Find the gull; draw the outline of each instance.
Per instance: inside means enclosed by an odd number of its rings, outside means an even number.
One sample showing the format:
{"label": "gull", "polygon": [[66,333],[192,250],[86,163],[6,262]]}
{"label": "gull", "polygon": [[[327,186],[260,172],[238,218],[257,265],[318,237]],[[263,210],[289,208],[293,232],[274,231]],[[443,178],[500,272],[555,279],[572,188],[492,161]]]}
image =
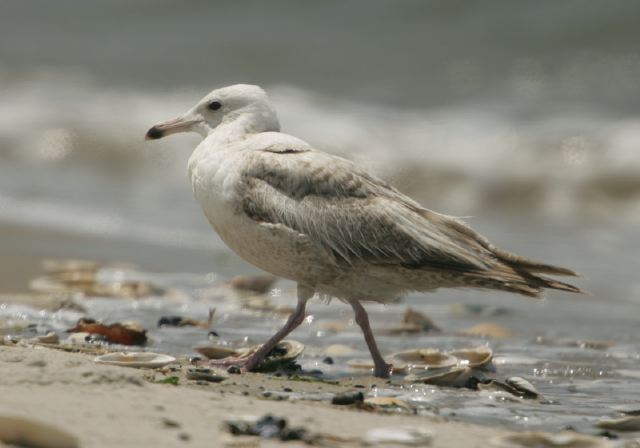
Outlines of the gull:
{"label": "gull", "polygon": [[276,345],[304,321],[306,304],[315,295],[338,298],[351,306],[374,362],[374,376],[388,378],[393,369],[383,358],[374,338],[363,302],[390,303],[409,291],[432,291],[440,287],[494,289],[538,298],[545,288],[579,293],[581,289],[543,275],[576,276],[572,270],[528,259],[499,249],[459,219],[429,210],[384,181],[348,160],[318,150],[301,139],[281,132],[277,115],[264,90],[258,86],[239,84],[213,90],[179,118],[157,124],[149,129],[145,138],[152,141],[178,132],[194,132],[204,138],[189,157],[188,170],[194,195],[211,225],[223,241],[244,260],[274,275],[293,280],[297,285],[297,305],[284,326],[248,358],[234,360],[244,373],[255,368]]}

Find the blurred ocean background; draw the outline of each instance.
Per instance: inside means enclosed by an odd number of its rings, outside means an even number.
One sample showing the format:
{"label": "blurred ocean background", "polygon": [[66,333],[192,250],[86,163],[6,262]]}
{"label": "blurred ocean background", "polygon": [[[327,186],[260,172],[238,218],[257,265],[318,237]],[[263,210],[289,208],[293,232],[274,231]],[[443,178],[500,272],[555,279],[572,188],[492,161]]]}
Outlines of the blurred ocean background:
{"label": "blurred ocean background", "polygon": [[74,256],[135,261],[152,270],[236,273],[254,271],[223,247],[192,198],[185,165],[198,136],[179,136],[152,143],[142,141],[145,131],[155,122],[177,116],[213,88],[235,83],[257,83],[267,89],[279,113],[283,130],[306,140],[323,150],[352,158],[389,180],[431,209],[458,216],[470,216],[468,222],[507,249],[576,268],[588,275],[590,291],[638,303],[640,288],[633,269],[640,239],[636,231],[640,218],[640,4],[633,1],[499,1],[309,2],[153,1],[5,0],[0,6],[0,245],[3,253],[0,278],[6,285],[21,285],[38,269],[35,261],[45,256]]}
{"label": "blurred ocean background", "polygon": [[[368,306],[374,326],[399,321],[407,303],[431,315],[449,334],[378,338],[385,354],[418,346],[450,348],[465,344],[489,344],[502,359],[498,373],[528,377],[549,400],[545,403],[505,403],[467,391],[411,389],[411,398],[438,405],[443,416],[479,422],[558,430],[569,425],[581,429],[620,405],[636,406],[640,401],[638,382],[640,279],[637,272],[640,234],[640,1],[571,1],[310,1],[4,0],[0,4],[0,293],[23,291],[40,272],[42,258],[73,257],[138,264],[144,280],[181,290],[198,301],[173,302],[161,296],[137,300],[94,299],[84,303],[91,316],[109,322],[136,319],[151,331],[150,349],[183,355],[204,337],[201,331],[154,328],[159,316],[175,313],[203,319],[211,305],[219,308],[214,327],[225,341],[261,342],[282,325],[282,317],[244,312],[233,297],[202,292],[234,275],[258,272],[227,249],[209,225],[192,196],[185,163],[200,137],[183,134],[152,143],[142,140],[149,126],[184,112],[211,89],[235,83],[256,83],[267,89],[278,111],[283,130],[306,140],[320,149],[357,160],[433,210],[462,217],[502,248],[577,270],[586,276],[575,283],[591,292],[587,297],[551,292],[549,300],[535,301],[493,292],[447,290],[428,295],[412,294],[402,305]],[[331,335],[321,331],[320,322],[352,318],[346,305],[313,303],[308,320],[293,336],[308,345],[302,366],[332,371],[320,361],[324,345],[344,342],[368,357],[359,331]],[[61,334],[81,315],[74,311],[47,312],[18,304],[0,304],[0,317],[53,328]],[[514,329],[519,336],[506,341],[462,338],[452,333],[481,319]],[[614,345],[608,350],[595,350],[580,342],[597,339]],[[449,305],[462,303],[479,312],[459,315]],[[284,304],[294,303],[290,284],[282,282]],[[334,369],[344,375],[342,361]]]}

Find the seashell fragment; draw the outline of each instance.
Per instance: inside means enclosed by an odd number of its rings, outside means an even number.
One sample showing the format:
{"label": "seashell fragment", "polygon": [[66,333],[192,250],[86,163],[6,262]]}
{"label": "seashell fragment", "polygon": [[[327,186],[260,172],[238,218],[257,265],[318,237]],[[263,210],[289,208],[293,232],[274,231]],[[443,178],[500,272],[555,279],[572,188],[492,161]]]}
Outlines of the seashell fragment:
{"label": "seashell fragment", "polygon": [[383,408],[400,408],[407,411],[413,411],[413,407],[407,403],[395,397],[390,397],[380,396],[378,397],[371,397],[364,400],[364,403],[372,405]]}
{"label": "seashell fragment", "polygon": [[203,381],[212,382],[220,382],[228,378],[228,374],[224,371],[216,370],[208,368],[189,368],[187,370],[186,377],[191,380]]}
{"label": "seashell fragment", "polygon": [[533,386],[533,385],[523,378],[519,377],[511,377],[504,381],[492,380],[482,381],[477,384],[478,390],[498,390],[506,392],[518,397],[526,399],[538,399],[542,397]]}
{"label": "seashell fragment", "polygon": [[458,349],[447,352],[447,355],[451,356],[457,359],[461,365],[473,368],[486,368],[491,362],[493,357],[493,353],[491,349],[485,346],[478,346],[478,347]]}
{"label": "seashell fragment", "polygon": [[403,379],[408,382],[428,384],[446,387],[465,387],[471,377],[472,369],[468,367],[454,367],[449,369],[443,369],[439,371],[431,371],[429,370],[424,373],[409,375]]}
{"label": "seashell fragment", "polygon": [[534,431],[524,431],[526,432],[514,433],[498,437],[491,439],[491,445],[501,448],[526,448],[530,447],[543,448],[588,448],[611,447],[609,443],[605,442],[598,438],[583,435],[573,432],[562,432],[554,434]]}
{"label": "seashell fragment", "polygon": [[238,276],[234,277],[229,281],[229,285],[233,288],[238,290],[254,292],[260,294],[264,294],[270,291],[272,287],[279,278],[271,275],[257,275],[255,276]]}
{"label": "seashell fragment", "polygon": [[117,353],[111,353],[96,357],[93,361],[97,363],[138,368],[151,368],[153,369],[163,367],[168,364],[176,362],[176,358],[168,355],[160,354],[149,352],[121,352]]}
{"label": "seashell fragment", "polygon": [[626,431],[640,431],[640,416],[636,415],[629,415],[624,417],[611,419],[603,419],[598,422],[597,425],[600,428],[609,430]]}
{"label": "seashell fragment", "polygon": [[433,433],[425,428],[415,427],[382,427],[372,429],[368,431],[365,437],[365,441],[367,445],[382,446],[416,446],[423,447],[431,444],[433,440]]}
{"label": "seashell fragment", "polygon": [[431,348],[425,349],[409,350],[397,353],[392,356],[392,361],[396,360],[401,363],[405,363],[411,366],[429,368],[445,368],[455,366],[458,362],[455,357]]}
{"label": "seashell fragment", "polygon": [[46,424],[22,417],[14,416],[0,416],[0,441],[3,444],[36,448],[78,448],[80,445],[78,439],[71,434],[58,428]]}
{"label": "seashell fragment", "polygon": [[427,332],[440,332],[441,330],[435,323],[431,318],[424,314],[409,307],[405,312],[402,319],[403,323],[411,325],[418,327],[420,331]]}
{"label": "seashell fragment", "polygon": [[41,335],[34,338],[34,342],[38,342],[44,344],[55,344],[59,343],[59,336],[54,332],[49,332],[45,335]]}
{"label": "seashell fragment", "polygon": [[515,336],[515,333],[508,329],[499,325],[487,323],[476,325],[464,330],[460,331],[460,334],[467,336],[475,336],[491,338],[502,339],[510,338]]}

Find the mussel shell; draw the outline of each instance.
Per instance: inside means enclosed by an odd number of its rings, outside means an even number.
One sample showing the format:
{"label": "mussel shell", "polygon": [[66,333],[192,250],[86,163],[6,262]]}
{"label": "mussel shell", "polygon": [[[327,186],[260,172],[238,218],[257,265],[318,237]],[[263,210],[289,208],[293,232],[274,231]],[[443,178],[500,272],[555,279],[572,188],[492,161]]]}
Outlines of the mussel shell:
{"label": "mussel shell", "polygon": [[176,362],[176,358],[168,355],[160,354],[149,352],[118,352],[99,356],[94,359],[94,362],[104,364],[138,368],[159,368],[171,363]]}
{"label": "mussel shell", "polygon": [[530,382],[525,379],[521,377],[514,376],[506,379],[505,382],[507,384],[523,394],[524,398],[539,398],[540,394]]}

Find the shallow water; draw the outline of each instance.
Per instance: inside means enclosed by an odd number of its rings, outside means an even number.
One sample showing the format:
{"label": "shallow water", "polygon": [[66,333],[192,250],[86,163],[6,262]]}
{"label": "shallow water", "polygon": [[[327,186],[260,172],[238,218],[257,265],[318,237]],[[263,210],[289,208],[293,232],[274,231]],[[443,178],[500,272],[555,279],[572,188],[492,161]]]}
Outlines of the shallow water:
{"label": "shallow water", "polygon": [[[545,249],[548,259],[558,260],[589,274],[591,279],[575,280],[582,286],[593,291],[593,295],[581,296],[552,292],[547,299],[539,301],[499,293],[447,290],[428,295],[412,294],[399,303],[385,305],[369,304],[368,308],[374,329],[399,323],[408,305],[428,314],[443,329],[443,333],[377,337],[380,346],[386,355],[405,349],[431,347],[443,350],[487,344],[494,351],[496,371],[487,376],[503,380],[511,376],[523,377],[532,383],[543,396],[541,401],[514,399],[505,394],[421,385],[389,386],[381,382],[370,394],[397,396],[417,407],[419,413],[443,415],[451,419],[520,428],[558,430],[567,427],[594,434],[600,432],[593,424],[600,418],[614,415],[619,407],[640,407],[640,337],[637,329],[638,287],[630,268],[632,260],[621,257],[615,266],[602,265],[601,250],[608,251],[616,246],[594,244],[596,233],[564,228],[552,234]],[[161,274],[105,269],[100,274],[102,281],[133,279],[147,281],[173,292],[167,296],[131,300],[107,298],[86,299],[82,303],[87,309],[87,315],[109,323],[119,321],[137,321],[150,331],[150,341],[146,349],[180,356],[197,355],[192,346],[208,341],[207,330],[189,327],[181,328],[155,327],[159,318],[170,314],[205,320],[209,307],[217,308],[212,328],[221,336],[210,341],[239,347],[263,342],[284,323],[284,315],[251,311],[241,307],[243,294],[228,288],[225,278],[215,274]],[[307,321],[290,337],[305,343],[306,349],[299,361],[304,370],[321,370],[326,379],[369,374],[346,366],[349,359],[368,359],[368,352],[348,306],[338,301],[327,304],[315,301],[310,304]],[[0,308],[0,317],[39,324],[39,331],[53,329],[61,334],[84,314],[73,311],[47,312],[4,303]],[[459,331],[480,323],[495,323],[514,332],[515,337],[502,339],[462,336]],[[293,284],[281,280],[265,297],[275,304],[292,306],[295,302]],[[323,363],[325,348],[333,344],[344,344],[354,350],[346,357],[335,356],[333,366]],[[581,248],[581,260],[563,259],[562,240]],[[579,341],[604,341],[612,344],[608,349],[580,348]],[[344,331],[336,332],[324,329],[323,322],[338,322],[345,326]],[[504,240],[516,234],[503,229]]]}

